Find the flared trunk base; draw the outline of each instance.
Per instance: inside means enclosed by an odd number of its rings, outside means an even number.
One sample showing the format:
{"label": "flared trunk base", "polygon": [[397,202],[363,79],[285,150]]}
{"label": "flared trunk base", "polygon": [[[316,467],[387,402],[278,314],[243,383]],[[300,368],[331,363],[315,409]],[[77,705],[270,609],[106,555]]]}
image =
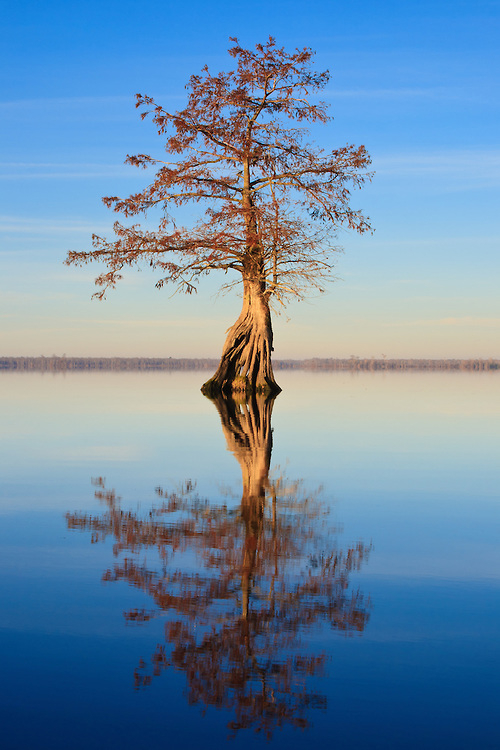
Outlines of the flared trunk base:
{"label": "flared trunk base", "polygon": [[202,392],[211,398],[219,394],[244,397],[254,393],[266,395],[277,395],[281,390],[274,378],[271,360],[273,337],[270,313],[268,303],[257,282],[251,283],[247,281],[245,285],[243,307],[239,318],[229,331],[225,343],[219,366],[214,376],[202,386]]}

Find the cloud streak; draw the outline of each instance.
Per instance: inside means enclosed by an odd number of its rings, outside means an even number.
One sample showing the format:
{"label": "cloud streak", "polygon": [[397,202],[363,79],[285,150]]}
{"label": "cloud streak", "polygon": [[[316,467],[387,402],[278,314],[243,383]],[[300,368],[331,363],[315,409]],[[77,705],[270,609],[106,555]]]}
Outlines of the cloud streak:
{"label": "cloud streak", "polygon": [[175,320],[166,318],[164,319],[148,319],[144,320],[138,319],[105,319],[101,318],[75,319],[69,319],[65,322],[69,324],[88,325],[110,326],[129,329],[148,328],[147,329],[159,328],[178,329],[203,329],[207,328],[211,330],[213,326],[220,325],[220,319],[204,317],[200,318],[183,318]]}
{"label": "cloud streak", "polygon": [[338,89],[325,91],[322,96],[331,99],[339,98],[390,99],[426,98],[441,99],[445,96],[452,97],[458,96],[459,92],[452,88],[446,87],[406,87],[363,89]]}
{"label": "cloud streak", "polygon": [[469,326],[492,327],[500,327],[500,318],[465,316],[463,317],[450,317],[438,319],[436,322],[437,325],[446,326]]}
{"label": "cloud streak", "polygon": [[500,328],[500,318],[493,317],[460,316],[462,317],[448,317],[436,319],[423,319],[411,321],[402,321],[386,323],[387,327],[419,327],[423,326],[428,327],[471,327],[494,328]]}
{"label": "cloud streak", "polygon": [[404,177],[443,178],[452,181],[452,188],[460,190],[476,187],[500,185],[500,149],[458,149],[457,150],[407,153],[380,155],[373,158],[373,165],[378,177],[383,176],[400,178]]}
{"label": "cloud streak", "polygon": [[36,235],[41,235],[59,233],[68,233],[83,232],[91,234],[95,232],[108,232],[113,230],[109,224],[96,225],[96,223],[85,222],[77,219],[60,220],[19,217],[0,216],[0,233],[14,233]]}
{"label": "cloud streak", "polygon": [[93,163],[45,163],[23,162],[2,162],[0,166],[0,180],[77,179],[116,178],[139,179],[144,180],[144,171],[131,168],[130,165],[119,164]]}
{"label": "cloud streak", "polygon": [[[0,101],[0,111],[4,110],[6,111],[19,109],[32,108],[74,107],[99,107],[108,105],[127,104],[134,103],[134,97],[129,95],[118,95],[114,96],[92,96],[70,97],[40,97],[24,99],[16,99],[5,101]],[[186,99],[186,94],[161,94],[157,95],[164,100],[169,100]]]}

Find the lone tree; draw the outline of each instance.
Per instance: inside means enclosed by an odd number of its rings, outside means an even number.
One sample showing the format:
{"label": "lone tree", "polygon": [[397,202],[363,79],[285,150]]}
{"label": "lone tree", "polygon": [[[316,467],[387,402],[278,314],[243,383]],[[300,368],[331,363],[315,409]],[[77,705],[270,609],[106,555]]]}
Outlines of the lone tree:
{"label": "lone tree", "polygon": [[[325,103],[312,103],[309,97],[327,85],[329,72],[315,72],[311,65],[312,51],[307,48],[289,54],[270,37],[265,45],[257,44],[255,51],[242,48],[234,37],[229,53],[237,62],[234,70],[212,76],[207,67],[190,78],[188,106],[179,112],[168,112],[150,97],[138,94],[136,103],[144,120],[150,114],[160,136],[164,136],[169,162],[143,154],[127,156],[126,163],[143,168],[158,167],[153,182],[141,192],[123,199],[115,196],[103,198],[105,205],[128,218],[146,214],[152,207],[160,207],[161,217],[157,231],[114,223],[115,239],[111,241],[93,234],[93,251],[70,251],[65,263],[82,265],[95,260],[104,263],[107,269],[96,278],[99,299],[121,278],[122,268],[146,262],[161,275],[155,286],[173,285],[176,290],[192,293],[201,277],[215,270],[238,273],[243,284],[243,307],[235,324],[229,329],[217,372],[201,389],[208,394],[241,392],[279,392],[270,362],[273,345],[270,303],[284,304],[292,297],[301,298],[310,287],[319,289],[333,268],[335,232],[342,226],[362,233],[370,229],[368,218],[350,206],[350,191],[370,178],[370,158],[364,146],[347,145],[327,153],[307,142],[306,122],[328,122]],[[176,226],[172,209],[194,202],[202,207],[201,217],[190,229]]]}

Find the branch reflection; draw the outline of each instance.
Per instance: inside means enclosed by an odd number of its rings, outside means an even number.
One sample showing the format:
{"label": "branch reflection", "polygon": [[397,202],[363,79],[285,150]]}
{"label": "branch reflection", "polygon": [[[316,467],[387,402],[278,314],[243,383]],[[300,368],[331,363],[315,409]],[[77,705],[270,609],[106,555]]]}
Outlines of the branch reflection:
{"label": "branch reflection", "polygon": [[326,706],[326,698],[309,687],[310,678],[323,670],[327,658],[324,652],[314,653],[304,637],[314,628],[340,631],[346,634],[361,633],[367,624],[369,604],[360,592],[349,590],[349,574],[366,561],[370,548],[361,543],[342,551],[335,542],[335,529],[328,523],[328,507],[320,501],[320,491],[308,493],[300,481],[290,481],[282,471],[269,475],[272,446],[271,416],[274,399],[256,396],[244,404],[220,397],[214,402],[219,412],[227,444],[241,465],[243,492],[240,505],[213,504],[199,496],[191,480],[173,492],[157,487],[158,502],[144,514],[123,510],[115,491],[106,489],[103,478],[95,480],[97,497],[107,506],[102,515],[67,514],[68,528],[90,532],[93,543],[113,537],[116,564],[102,576],[105,581],[123,580],[149,594],[152,604],[150,609],[135,609],[124,613],[128,623],[142,623],[160,615],[167,617],[164,643],[158,644],[150,660],[141,662],[134,672],[135,688],[145,687],[165,670],[173,668],[186,673],[188,702],[224,708],[232,715],[228,725],[234,732],[250,726],[271,736],[275,729],[287,724],[303,728],[308,726],[308,710]]}

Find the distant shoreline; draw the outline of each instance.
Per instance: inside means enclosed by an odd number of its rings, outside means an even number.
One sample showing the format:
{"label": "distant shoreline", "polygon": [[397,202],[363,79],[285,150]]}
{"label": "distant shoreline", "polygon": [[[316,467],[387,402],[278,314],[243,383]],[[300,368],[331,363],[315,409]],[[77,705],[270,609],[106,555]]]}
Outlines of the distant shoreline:
{"label": "distant shoreline", "polygon": [[[88,371],[183,371],[216,369],[220,359],[200,358],[132,358],[111,357],[41,357],[0,357],[0,371],[30,371],[53,372]],[[349,357],[351,358],[318,358],[299,360],[277,360],[273,362],[274,370],[339,371],[500,371],[500,359],[424,359],[420,358],[406,359],[382,359]]]}

